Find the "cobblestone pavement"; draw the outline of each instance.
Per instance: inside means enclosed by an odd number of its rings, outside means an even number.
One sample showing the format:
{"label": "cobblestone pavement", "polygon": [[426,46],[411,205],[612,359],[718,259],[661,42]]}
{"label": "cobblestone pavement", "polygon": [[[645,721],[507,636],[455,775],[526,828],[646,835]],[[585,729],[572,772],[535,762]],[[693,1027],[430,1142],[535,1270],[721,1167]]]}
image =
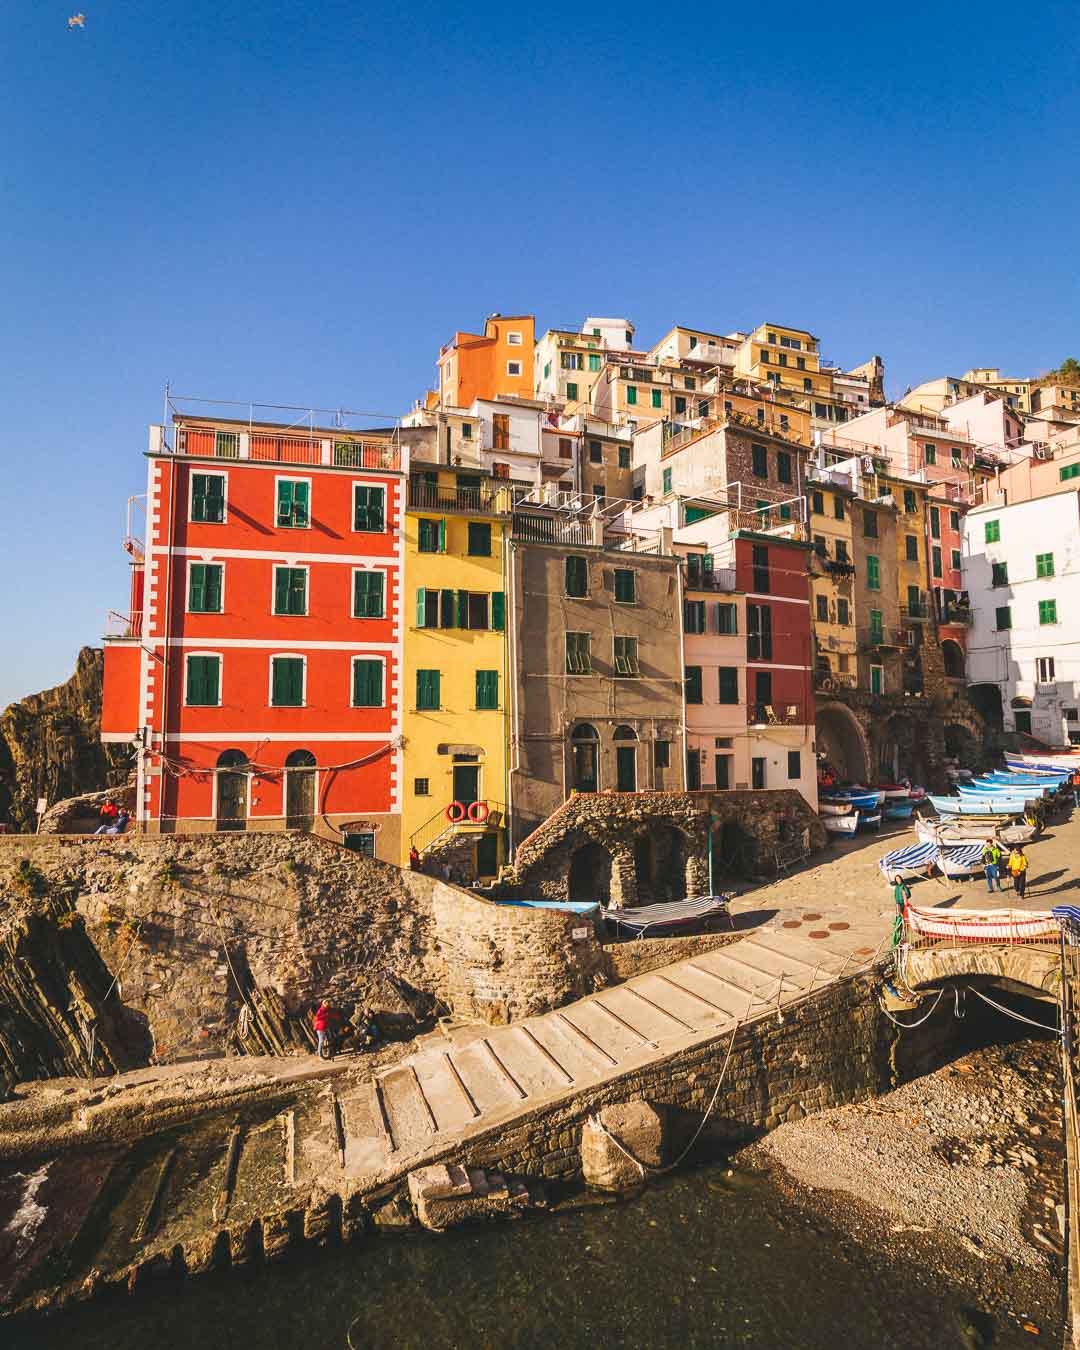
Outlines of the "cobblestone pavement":
{"label": "cobblestone pavement", "polygon": [[[742,892],[732,905],[738,927],[748,927],[765,918],[765,912],[798,905],[843,905],[888,921],[894,914],[891,889],[877,866],[884,854],[916,842],[914,828],[904,825],[831,843],[806,865],[782,879],[762,886],[737,888]],[[1067,819],[1048,827],[1041,837],[1025,848],[1029,861],[1027,894],[1020,903],[1006,881],[1004,892],[990,895],[982,876],[963,881],[938,876],[911,882],[913,903],[922,906],[974,908],[1014,907],[1040,911],[1059,904],[1080,903],[1080,877],[1075,864],[1080,852],[1080,812],[1073,812]]]}

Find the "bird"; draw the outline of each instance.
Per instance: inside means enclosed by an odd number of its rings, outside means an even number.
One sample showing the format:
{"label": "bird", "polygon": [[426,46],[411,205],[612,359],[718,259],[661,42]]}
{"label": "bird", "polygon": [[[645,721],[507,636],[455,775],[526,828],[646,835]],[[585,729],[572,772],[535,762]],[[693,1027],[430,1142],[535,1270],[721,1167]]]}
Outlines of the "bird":
{"label": "bird", "polygon": [[84,13],[78,13],[68,18],[67,23],[68,30],[85,27],[86,17]]}

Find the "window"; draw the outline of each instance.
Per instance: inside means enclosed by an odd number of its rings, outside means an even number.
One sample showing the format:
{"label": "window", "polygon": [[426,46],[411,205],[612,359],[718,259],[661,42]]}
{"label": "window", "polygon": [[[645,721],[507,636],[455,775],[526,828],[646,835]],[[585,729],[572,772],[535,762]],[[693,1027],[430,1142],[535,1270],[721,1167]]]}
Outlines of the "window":
{"label": "window", "polygon": [[903,493],[904,507],[905,514],[916,514],[917,510],[916,501],[914,490],[910,489],[904,489]]}
{"label": "window", "polygon": [[737,607],[734,603],[724,602],[718,602],[716,607],[717,633],[723,635],[733,635],[737,633]]}
{"label": "window", "polygon": [[738,671],[736,667],[718,667],[718,703],[726,705],[733,705],[739,703],[738,676]]}
{"label": "window", "polygon": [[589,459],[591,463],[598,464],[603,462],[602,445],[600,441],[594,440],[590,440],[588,444],[589,454]]}
{"label": "window", "polygon": [[699,600],[685,600],[684,605],[684,621],[686,634],[702,634],[706,632],[705,620],[706,602]]}
{"label": "window", "polygon": [[883,640],[883,611],[872,608],[869,612],[869,626],[870,640],[872,644],[877,645],[881,644]]}
{"label": "window", "polygon": [[1000,520],[992,520],[985,522],[984,530],[984,542],[989,543],[996,542],[1000,542]]}
{"label": "window", "polygon": [[1029,710],[1018,710],[1014,712],[1014,718],[1015,730],[1020,733],[1031,734],[1031,714]]}
{"label": "window", "polygon": [[[568,401],[576,401],[579,396],[579,388],[577,382],[568,382],[566,386],[566,396]],[[503,448],[509,448],[508,446]]]}
{"label": "window", "polygon": [[272,657],[271,662],[271,706],[280,707],[301,707],[304,702],[304,660],[300,657]]}
{"label": "window", "polygon": [[685,695],[687,704],[702,704],[703,700],[702,670],[701,666],[686,666],[685,671]]}
{"label": "window", "polygon": [[823,494],[819,491],[815,491],[811,493],[811,512],[819,515],[824,514],[824,499]]}
{"label": "window", "polygon": [[1011,616],[1011,608],[1007,606],[995,608],[995,627],[997,631],[1002,631],[1012,629]]}
{"label": "window", "polygon": [[276,525],[282,528],[307,528],[310,524],[309,506],[310,496],[310,482],[302,480],[278,479],[277,485]]}
{"label": "window", "polygon": [[770,590],[769,559],[769,551],[767,546],[761,545],[753,545],[752,553],[753,588],[757,593],[768,594]]}
{"label": "window", "polygon": [[383,691],[384,675],[384,664],[382,660],[371,658],[352,658],[352,707],[382,707],[384,703]]}
{"label": "window", "polygon": [[586,558],[578,555],[569,555],[565,561],[565,582],[566,596],[574,598],[585,598],[588,593],[588,564]]}
{"label": "window", "polygon": [[771,608],[766,605],[747,604],[747,615],[748,641],[747,648],[748,658],[752,660],[772,660],[771,627]]}
{"label": "window", "polygon": [[566,646],[566,670],[568,674],[581,675],[588,675],[592,673],[590,643],[590,634],[578,632],[567,632],[565,636]]}
{"label": "window", "polygon": [[963,460],[962,455],[959,449],[953,448],[951,456],[951,467],[958,469],[963,469]]}
{"label": "window", "polygon": [[924,460],[927,465],[934,465],[936,462],[936,446],[931,443],[926,443],[924,449]]}
{"label": "window", "polygon": [[787,367],[787,358],[786,354],[781,353],[778,358],[778,362],[781,367]]}
{"label": "window", "polygon": [[1055,659],[1052,657],[1039,657],[1036,662],[1037,670],[1037,681],[1040,683],[1052,683],[1055,679]]}
{"label": "window", "polygon": [[614,600],[619,603],[632,604],[636,603],[636,574],[634,570],[615,568],[614,573]]}
{"label": "window", "polygon": [[838,495],[834,499],[834,515],[836,519],[841,520],[845,519],[845,507],[843,498]]}
{"label": "window", "polygon": [[867,555],[867,586],[869,590],[881,590],[880,577],[880,565],[879,558],[874,555]]}
{"label": "window", "polygon": [[418,538],[417,547],[419,552],[426,553],[434,553],[445,552],[446,540],[446,520],[421,518],[418,521]]}
{"label": "window", "polygon": [[606,487],[603,481],[592,484],[592,491],[594,496],[601,499],[605,498],[606,492]]}
{"label": "window", "polygon": [[625,677],[638,676],[640,672],[638,661],[638,642],[636,637],[622,636],[615,636],[614,641],[614,662],[616,675]]}
{"label": "window", "polygon": [[752,459],[752,472],[755,477],[768,478],[768,469],[767,448],[763,445],[752,443],[751,449]]}
{"label": "window", "polygon": [[481,710],[497,710],[499,706],[499,672],[495,670],[476,670],[476,709]]}
{"label": "window", "polygon": [[381,487],[370,487],[358,484],[354,488],[354,531],[381,532],[385,531],[385,490]]}
{"label": "window", "polygon": [[618,467],[621,469],[627,469],[631,468],[631,448],[628,446],[618,446]]}
{"label": "window", "polygon": [[522,336],[521,332],[511,331],[506,332],[506,341],[508,345],[522,345]]}
{"label": "window", "polygon": [[878,526],[876,514],[873,510],[863,510],[863,537],[874,538],[878,537]]}
{"label": "window", "polygon": [[355,570],[353,576],[353,617],[359,618],[384,617],[384,572],[377,570]]}
{"label": "window", "polygon": [[590,372],[600,372],[602,363],[600,355],[595,353],[590,353],[588,357],[588,368]]}
{"label": "window", "polygon": [[222,586],[223,566],[219,564],[203,564],[191,563],[189,569],[188,611],[195,613],[222,613]]}
{"label": "window", "polygon": [[777,476],[780,482],[786,484],[791,484],[793,481],[792,466],[792,457],[790,453],[782,451],[778,451],[776,456],[777,466]]}
{"label": "window", "polygon": [[274,567],[275,584],[273,614],[286,615],[302,616],[307,614],[307,568]]}
{"label": "window", "polygon": [[801,776],[801,753],[797,750],[789,750],[787,754],[787,774],[789,780],[798,780]]}
{"label": "window", "polygon": [[561,438],[558,439],[558,454],[561,459],[570,460],[572,457],[572,442],[570,438]]}
{"label": "window", "polygon": [[473,427],[471,423],[465,422],[461,424],[460,430],[462,439],[472,439]]}
{"label": "window", "polygon": [[497,450],[507,450],[511,449],[510,436],[510,414],[497,414],[492,415],[492,449]]}
{"label": "window", "polygon": [[484,630],[489,628],[489,594],[481,592],[469,592],[458,590],[457,595],[457,627],[470,630]]}
{"label": "window", "polygon": [[816,617],[818,622],[827,623],[829,619],[829,614],[828,597],[823,594],[817,594],[815,598],[816,600]]}
{"label": "window", "polygon": [[662,490],[665,495],[672,491],[672,468],[665,468],[662,472]]}
{"label": "window", "polygon": [[949,516],[951,530],[958,533],[960,529],[960,515],[958,511],[950,511]]}
{"label": "window", "polygon": [[803,392],[812,392],[813,388],[813,382],[809,377],[805,377],[803,381]]}
{"label": "window", "polygon": [[846,598],[837,597],[837,623],[845,626],[850,623],[849,608],[849,602]]}
{"label": "window", "polygon": [[916,536],[908,535],[905,538],[906,559],[909,561],[918,561],[918,541]]}
{"label": "window", "polygon": [[430,796],[430,783],[428,778],[414,778],[414,795],[419,796]]}
{"label": "window", "polygon": [[730,789],[730,767],[733,757],[725,754],[715,754],[714,759],[715,785],[716,789]]}
{"label": "window", "polygon": [[1051,552],[1036,555],[1036,571],[1037,577],[1052,577],[1055,575],[1054,566],[1054,554]]}
{"label": "window", "polygon": [[835,544],[836,550],[836,561],[847,563],[850,561],[847,548],[846,540],[838,539]]}
{"label": "window", "polygon": [[225,521],[225,492],[226,478],[224,474],[193,474],[190,518],[192,522],[221,523]]}
{"label": "window", "polygon": [[583,361],[581,354],[577,353],[563,353],[561,356],[561,368],[569,370],[575,370],[582,369]]}
{"label": "window", "polygon": [[884,671],[882,665],[870,665],[870,680],[871,694],[880,695],[884,693]]}
{"label": "window", "polygon": [[440,626],[440,593],[439,589],[417,588],[417,613],[416,626],[420,628],[452,627],[454,591],[442,592],[449,597],[443,622]]}
{"label": "window", "polygon": [[1059,481],[1066,481],[1080,476],[1080,462],[1075,463],[1063,466],[1059,469]]}
{"label": "window", "polygon": [[638,400],[637,401],[638,389],[634,386],[627,386],[626,393],[626,401],[628,405],[636,405]]}
{"label": "window", "polygon": [[188,655],[186,663],[185,701],[188,706],[218,706],[221,700],[220,693],[221,657],[216,655]]}
{"label": "window", "polygon": [[797,369],[801,370],[799,371],[805,370],[805,358],[800,356],[796,358]]}
{"label": "window", "polygon": [[751,761],[751,785],[754,790],[764,790],[766,783],[766,759],[763,757],[753,757]]}
{"label": "window", "polygon": [[932,574],[934,578],[940,579],[943,575],[942,568],[942,551],[939,546],[933,545],[931,552]]}
{"label": "window", "polygon": [[491,557],[491,525],[487,523],[475,522],[469,522],[467,536],[468,540],[467,551],[469,556],[484,557]]}
{"label": "window", "polygon": [[416,670],[416,710],[438,710],[441,706],[441,672],[437,670]]}
{"label": "window", "polygon": [[960,549],[952,549],[950,556],[950,565],[953,570],[959,571],[962,565]]}
{"label": "window", "polygon": [[654,768],[661,769],[669,767],[670,763],[670,742],[666,740],[658,740],[654,742],[653,753]]}
{"label": "window", "polygon": [[1056,600],[1050,599],[1048,600],[1042,600],[1038,601],[1039,621],[1040,625],[1055,624],[1058,622],[1056,607]]}
{"label": "window", "polygon": [[662,390],[654,388],[650,391],[651,397],[651,408],[658,409],[662,408]]}
{"label": "window", "polygon": [[995,587],[1007,585],[1008,579],[1007,564],[1003,562],[995,562],[991,564],[992,570],[991,584]]}
{"label": "window", "polygon": [[687,791],[695,791],[701,788],[701,752],[695,749],[688,749],[686,760]]}
{"label": "window", "polygon": [[762,351],[760,354],[760,361],[763,363],[768,364],[771,358],[769,353],[766,351]]}

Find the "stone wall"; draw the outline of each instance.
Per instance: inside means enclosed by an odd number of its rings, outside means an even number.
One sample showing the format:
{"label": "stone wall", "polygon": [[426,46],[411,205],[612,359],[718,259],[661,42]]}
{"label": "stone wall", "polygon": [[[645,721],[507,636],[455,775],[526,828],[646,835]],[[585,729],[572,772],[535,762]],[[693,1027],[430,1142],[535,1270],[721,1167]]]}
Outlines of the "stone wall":
{"label": "stone wall", "polygon": [[805,838],[811,850],[825,846],[825,830],[797,790],[613,794],[575,794],[522,844],[515,857],[512,893],[536,899],[594,900],[625,907],[710,893],[709,841],[713,840],[713,888],[722,890],[725,878],[756,869],[767,872],[776,845]]}

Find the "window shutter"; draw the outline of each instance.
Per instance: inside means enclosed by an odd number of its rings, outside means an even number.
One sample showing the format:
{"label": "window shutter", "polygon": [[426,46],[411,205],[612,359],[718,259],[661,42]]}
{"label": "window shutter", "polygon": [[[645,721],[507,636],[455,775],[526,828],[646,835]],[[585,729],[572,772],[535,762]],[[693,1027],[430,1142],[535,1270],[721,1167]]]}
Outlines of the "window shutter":
{"label": "window shutter", "polygon": [[218,565],[206,565],[203,570],[204,575],[203,580],[204,594],[203,599],[205,610],[209,612],[219,612],[222,607],[222,568]]}
{"label": "window shutter", "polygon": [[283,614],[288,613],[290,570],[286,568],[277,568],[275,574],[275,613]]}
{"label": "window shutter", "polygon": [[468,599],[469,593],[464,590],[457,591],[456,608],[456,627],[464,629],[468,629]]}
{"label": "window shutter", "polygon": [[426,626],[426,600],[427,592],[425,588],[418,588],[416,593],[417,597],[416,622],[416,626],[421,628]]}
{"label": "window shutter", "polygon": [[505,592],[493,592],[491,598],[491,629],[497,631],[503,631],[505,627]]}
{"label": "window shutter", "polygon": [[455,626],[455,594],[453,590],[446,589],[441,591],[440,617],[440,626],[444,628],[451,628]]}
{"label": "window shutter", "polygon": [[202,612],[205,608],[205,569],[203,565],[193,564],[190,570],[189,610]]}
{"label": "window shutter", "polygon": [[277,487],[278,491],[277,506],[277,525],[291,525],[293,520],[293,490],[294,484],[290,481],[278,481]]}
{"label": "window shutter", "polygon": [[442,553],[446,553],[446,520],[443,518],[438,521],[438,551]]}
{"label": "window shutter", "polygon": [[307,526],[309,516],[309,483],[292,483],[293,493],[293,523],[298,526]]}
{"label": "window shutter", "polygon": [[381,662],[376,660],[355,660],[353,668],[353,701],[355,705],[368,707],[383,706],[382,682],[383,667]]}
{"label": "window shutter", "polygon": [[219,683],[220,661],[215,657],[204,658],[204,684],[207,704],[217,704],[219,700]]}

